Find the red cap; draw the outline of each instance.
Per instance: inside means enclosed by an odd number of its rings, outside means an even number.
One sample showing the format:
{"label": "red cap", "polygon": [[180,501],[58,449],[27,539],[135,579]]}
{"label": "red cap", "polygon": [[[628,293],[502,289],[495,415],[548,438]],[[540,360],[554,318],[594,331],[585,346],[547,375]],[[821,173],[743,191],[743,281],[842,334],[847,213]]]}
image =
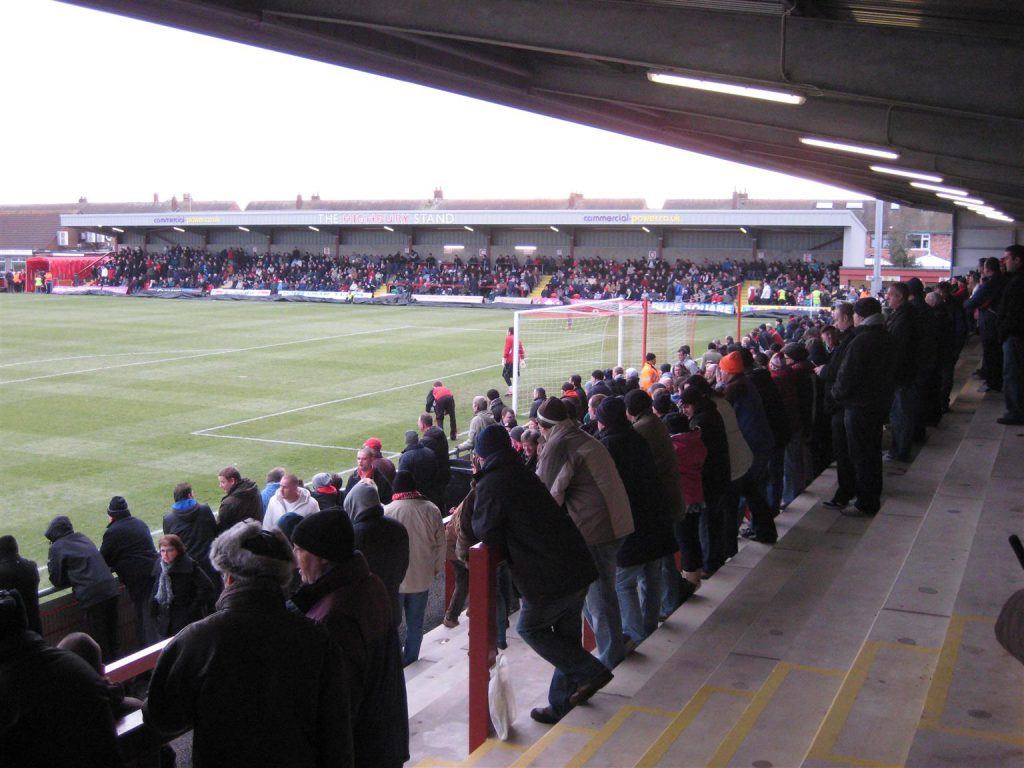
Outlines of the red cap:
{"label": "red cap", "polygon": [[382,444],[381,440],[375,437],[369,437],[365,442],[363,446],[378,451],[382,449]]}

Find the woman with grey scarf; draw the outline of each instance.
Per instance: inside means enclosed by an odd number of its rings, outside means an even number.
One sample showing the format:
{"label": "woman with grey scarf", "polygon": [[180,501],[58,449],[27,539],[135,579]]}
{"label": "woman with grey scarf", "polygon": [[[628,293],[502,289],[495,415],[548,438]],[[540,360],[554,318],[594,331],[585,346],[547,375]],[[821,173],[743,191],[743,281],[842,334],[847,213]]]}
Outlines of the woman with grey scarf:
{"label": "woman with grey scarf", "polygon": [[176,534],[167,534],[160,539],[158,545],[160,557],[154,568],[154,591],[151,602],[151,610],[156,621],[161,638],[171,637],[189,624],[209,614],[216,593],[210,578],[187,554],[184,544]]}

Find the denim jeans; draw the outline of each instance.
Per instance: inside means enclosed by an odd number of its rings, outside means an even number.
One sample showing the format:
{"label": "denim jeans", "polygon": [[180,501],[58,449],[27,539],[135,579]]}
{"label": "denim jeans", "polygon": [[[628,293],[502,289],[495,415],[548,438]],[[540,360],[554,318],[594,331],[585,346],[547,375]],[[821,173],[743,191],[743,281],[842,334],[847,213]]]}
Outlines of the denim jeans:
{"label": "denim jeans", "polygon": [[636,565],[616,568],[616,590],[621,613],[623,632],[634,641],[640,642],[657,629],[662,599],[662,558],[658,558]]}
{"label": "denim jeans", "polygon": [[782,498],[782,504],[789,505],[805,488],[805,466],[804,443],[802,433],[796,432],[784,449],[784,476]]}
{"label": "denim jeans", "polygon": [[[660,558],[660,615],[670,616],[684,601],[683,592],[683,579],[676,565],[674,553]],[[625,617],[623,617],[623,625],[625,630]]]}
{"label": "denim jeans", "polygon": [[591,583],[587,591],[583,613],[594,632],[600,661],[611,670],[624,658],[624,650],[621,615],[616,590],[616,560],[618,551],[625,537],[613,541],[588,547],[599,575],[597,580]]}
{"label": "denim jeans", "polygon": [[424,615],[429,594],[429,590],[415,593],[403,593],[399,595],[405,617],[406,629],[406,639],[402,657],[403,666],[410,664],[418,659],[422,640]]}
{"label": "denim jeans", "polygon": [[1022,378],[1024,366],[1024,339],[1018,336],[1010,336],[1002,343],[1003,357],[1003,389],[1006,408],[1006,417],[1013,420],[1024,421],[1024,382]]}
{"label": "denim jeans", "polygon": [[605,668],[600,661],[585,651],[582,645],[582,627],[581,614],[586,592],[581,590],[564,597],[549,599],[530,599],[523,597],[517,628],[518,633],[525,643],[541,657],[555,667],[549,688],[549,705],[560,718],[572,708],[568,701],[569,697],[579,685],[602,674]]}

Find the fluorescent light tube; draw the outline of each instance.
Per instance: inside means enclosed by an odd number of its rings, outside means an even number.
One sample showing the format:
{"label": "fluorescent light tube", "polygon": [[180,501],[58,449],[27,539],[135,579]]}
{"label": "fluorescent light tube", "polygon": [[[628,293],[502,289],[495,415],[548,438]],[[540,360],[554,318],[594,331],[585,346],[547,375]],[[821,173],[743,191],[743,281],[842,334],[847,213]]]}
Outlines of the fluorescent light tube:
{"label": "fluorescent light tube", "polygon": [[879,173],[904,177],[932,183],[943,183],[943,177],[911,170],[879,165],[871,165],[870,170]]}
{"label": "fluorescent light tube", "polygon": [[651,82],[723,94],[769,101],[791,105],[800,105],[806,102],[806,98],[800,94],[757,87],[747,86],[667,73],[648,72],[647,77]]}
{"label": "fluorescent light tube", "polygon": [[963,197],[969,194],[968,190],[960,188],[938,185],[914,181],[916,182],[910,182],[910,186],[921,189]]}
{"label": "fluorescent light tube", "polygon": [[885,149],[810,137],[801,137],[800,142],[806,145],[839,151],[876,157],[886,159],[895,160],[899,158],[898,153]]}
{"label": "fluorescent light tube", "polygon": [[984,204],[984,201],[978,198],[973,198],[962,195],[958,195],[945,193],[936,193],[937,197],[954,201],[955,202],[959,201],[980,205]]}

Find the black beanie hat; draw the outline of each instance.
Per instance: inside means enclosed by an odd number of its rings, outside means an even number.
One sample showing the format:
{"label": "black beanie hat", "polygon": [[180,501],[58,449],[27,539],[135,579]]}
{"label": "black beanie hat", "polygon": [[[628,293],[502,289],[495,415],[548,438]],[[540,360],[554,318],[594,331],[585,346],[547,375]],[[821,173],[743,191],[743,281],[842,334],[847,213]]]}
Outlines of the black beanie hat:
{"label": "black beanie hat", "polygon": [[311,553],[334,563],[342,563],[351,559],[354,553],[354,532],[352,523],[348,515],[341,509],[333,509],[310,514],[295,527],[292,536],[293,544]]}
{"label": "black beanie hat", "polygon": [[121,496],[113,496],[108,506],[108,515],[114,519],[121,519],[130,516],[129,508],[125,499]]}
{"label": "black beanie hat", "polygon": [[12,535],[4,535],[0,537],[0,556],[12,556],[20,554],[16,538]]}
{"label": "black beanie hat", "polygon": [[399,470],[395,475],[393,486],[394,492],[403,493],[417,490],[414,474],[407,470]]}
{"label": "black beanie hat", "polygon": [[651,410],[653,402],[649,394],[645,391],[641,389],[634,389],[625,395],[625,404],[627,412],[634,417],[642,414],[647,411]]}
{"label": "black beanie hat", "polygon": [[625,403],[621,397],[612,397],[602,400],[597,409],[597,420],[606,427],[617,428],[628,426]]}
{"label": "black beanie hat", "polygon": [[653,398],[653,407],[659,413],[665,415],[670,414],[677,411],[672,399],[671,394],[667,391],[661,391]]}
{"label": "black beanie hat", "polygon": [[866,297],[855,302],[854,307],[854,313],[862,318],[866,318],[881,313],[881,305],[878,300],[872,297]]}
{"label": "black beanie hat", "polygon": [[511,441],[505,428],[497,424],[491,424],[481,431],[477,437],[474,448],[474,452],[482,458],[487,458],[496,453],[506,450],[511,450]]}
{"label": "black beanie hat", "polygon": [[405,446],[413,446],[418,444],[419,440],[418,432],[411,430],[405,432],[404,436]]}
{"label": "black beanie hat", "polygon": [[670,434],[681,434],[689,431],[689,422],[685,415],[677,411],[666,416],[664,420]]}

